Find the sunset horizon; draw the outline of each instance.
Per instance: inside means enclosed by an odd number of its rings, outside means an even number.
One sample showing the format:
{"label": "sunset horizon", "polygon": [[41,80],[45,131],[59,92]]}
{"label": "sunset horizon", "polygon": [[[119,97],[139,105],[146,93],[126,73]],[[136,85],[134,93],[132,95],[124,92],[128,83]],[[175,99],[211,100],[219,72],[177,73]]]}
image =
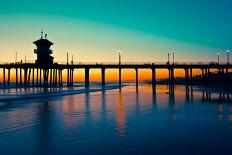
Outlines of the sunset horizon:
{"label": "sunset horizon", "polygon": [[[217,53],[221,53],[221,60],[226,62],[226,51],[232,49],[230,38],[232,31],[230,28],[231,22],[231,15],[229,11],[230,2],[225,0],[219,3],[216,1],[212,2],[208,0],[204,2],[177,2],[168,1],[168,4],[159,0],[152,2],[148,0],[142,2],[129,0],[116,2],[111,1],[100,3],[94,0],[90,3],[81,1],[61,1],[55,4],[55,0],[45,1],[36,1],[31,2],[27,0],[20,2],[11,0],[2,2],[2,8],[0,12],[1,26],[0,24],[1,39],[1,44],[0,51],[5,51],[1,54],[4,58],[3,62],[14,62],[16,51],[18,54],[18,60],[24,60],[25,55],[27,55],[27,60],[36,60],[33,51],[35,47],[32,42],[40,38],[40,33],[43,28],[45,33],[48,34],[48,38],[54,43],[53,54],[55,61],[66,62],[66,53],[69,52],[70,56],[74,55],[74,62],[117,62],[117,51],[122,50],[122,61],[127,62],[167,62],[167,54],[174,50],[176,53],[176,62],[200,62],[198,61],[206,62],[217,61]],[[181,7],[180,3],[184,3],[184,7]],[[86,13],[84,7],[89,9]]]}

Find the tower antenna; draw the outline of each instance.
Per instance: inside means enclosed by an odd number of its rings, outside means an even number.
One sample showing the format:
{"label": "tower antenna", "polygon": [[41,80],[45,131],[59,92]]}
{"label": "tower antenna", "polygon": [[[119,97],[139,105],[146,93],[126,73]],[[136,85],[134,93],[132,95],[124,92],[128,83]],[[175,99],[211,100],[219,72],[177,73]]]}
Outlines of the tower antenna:
{"label": "tower antenna", "polygon": [[41,34],[41,39],[43,39],[43,33],[44,27],[42,27]]}

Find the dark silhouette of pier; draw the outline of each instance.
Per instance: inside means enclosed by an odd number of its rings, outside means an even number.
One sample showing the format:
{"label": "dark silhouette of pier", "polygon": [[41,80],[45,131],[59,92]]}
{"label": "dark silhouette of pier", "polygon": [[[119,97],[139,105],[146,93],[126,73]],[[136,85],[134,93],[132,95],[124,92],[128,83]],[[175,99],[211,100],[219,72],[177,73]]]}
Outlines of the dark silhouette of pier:
{"label": "dark silhouette of pier", "polygon": [[[67,63],[54,63],[51,55],[53,52],[49,47],[54,44],[48,40],[46,33],[44,39],[42,31],[41,33],[41,38],[33,43],[38,47],[34,51],[34,53],[37,54],[37,60],[34,62],[24,62],[8,63],[0,64],[0,67],[3,71],[2,78],[3,80],[2,87],[10,86],[11,83],[10,78],[13,69],[15,72],[15,81],[16,87],[23,86],[42,86],[46,87],[51,86],[63,86],[63,74],[66,74],[68,86],[73,86],[74,70],[81,69],[85,69],[85,86],[89,88],[90,78],[90,69],[101,69],[101,76],[102,86],[105,86],[106,81],[105,78],[105,73],[106,69],[119,69],[119,86],[121,86],[122,80],[122,69],[134,69],[136,72],[136,86],[139,83],[138,78],[138,69],[150,69],[152,73],[152,85],[156,85],[156,71],[160,69],[168,69],[168,80],[169,84],[175,84],[175,69],[184,69],[185,73],[186,84],[191,84],[193,77],[193,69],[202,69],[202,76],[210,75],[212,69],[215,70],[216,68],[221,75],[226,77],[230,76],[229,71],[232,67],[232,66],[229,62],[227,63],[202,63],[198,62],[194,63],[182,63],[174,62],[174,54],[173,57],[173,63],[168,62],[160,63],[121,63],[121,56],[119,53],[119,62],[115,63],[73,63],[73,60],[70,64],[67,59]],[[8,72],[8,77],[6,77],[6,72]],[[63,72],[66,71],[66,73]]]}
{"label": "dark silhouette of pier", "polygon": [[[194,68],[195,69],[202,69],[202,75],[207,76],[207,74],[210,74],[210,70],[215,70],[216,69],[225,77],[229,76],[229,71],[232,67],[232,64],[196,64],[198,63],[193,64],[181,63],[169,64],[163,63],[165,64],[147,63],[139,63],[131,64],[123,63],[119,64],[113,63],[92,63],[83,64],[85,63],[69,64],[59,64],[55,63],[51,65],[47,66],[42,66],[38,64],[34,63],[12,63],[8,64],[0,64],[0,69],[3,69],[2,80],[3,78],[3,87],[10,86],[11,80],[10,82],[11,70],[15,71],[15,80],[16,86],[63,86],[63,77],[64,71],[66,71],[67,83],[68,86],[73,86],[73,81],[74,73],[73,75],[74,70],[79,69],[85,69],[85,86],[88,88],[90,80],[90,69],[101,69],[102,86],[105,86],[105,73],[106,69],[119,69],[119,85],[121,85],[122,81],[121,79],[122,69],[135,69],[136,73],[136,85],[138,85],[138,69],[150,69],[152,73],[152,85],[156,85],[156,71],[160,69],[167,69],[169,74],[169,80],[170,84],[175,84],[175,69],[181,69],[185,70],[185,78],[187,83],[191,84],[193,76],[192,72]],[[6,71],[8,71],[8,78],[6,78]]]}

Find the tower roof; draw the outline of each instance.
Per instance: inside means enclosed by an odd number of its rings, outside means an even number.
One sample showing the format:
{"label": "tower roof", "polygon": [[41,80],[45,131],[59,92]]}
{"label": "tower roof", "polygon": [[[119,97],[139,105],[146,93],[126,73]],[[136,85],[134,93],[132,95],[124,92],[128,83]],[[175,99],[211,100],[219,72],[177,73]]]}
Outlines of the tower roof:
{"label": "tower roof", "polygon": [[41,46],[47,46],[45,45],[50,46],[54,44],[50,41],[46,39],[41,39],[43,38],[40,39],[33,42],[36,46],[40,45],[39,46],[43,45]]}

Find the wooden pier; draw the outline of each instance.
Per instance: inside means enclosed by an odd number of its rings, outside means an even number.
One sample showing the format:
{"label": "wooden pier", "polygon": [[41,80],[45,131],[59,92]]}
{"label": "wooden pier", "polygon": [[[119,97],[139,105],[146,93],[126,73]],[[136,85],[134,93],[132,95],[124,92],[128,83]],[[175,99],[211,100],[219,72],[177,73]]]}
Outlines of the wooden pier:
{"label": "wooden pier", "polygon": [[[57,86],[62,86],[64,82],[63,75],[66,74],[67,80],[67,86],[73,86],[74,76],[74,70],[83,69],[85,70],[85,86],[89,88],[90,78],[90,69],[101,69],[102,86],[105,86],[105,71],[108,69],[119,69],[119,86],[121,86],[122,81],[121,76],[122,78],[122,69],[135,69],[136,74],[135,77],[136,81],[135,82],[137,86],[139,82],[138,77],[139,79],[138,70],[141,69],[150,69],[152,74],[152,85],[156,85],[156,71],[160,69],[168,69],[168,79],[171,84],[175,82],[175,69],[183,69],[185,72],[185,78],[187,83],[191,83],[193,77],[193,73],[192,73],[194,69],[201,69],[203,77],[208,75],[212,69],[215,70],[215,69],[224,76],[229,76],[229,69],[232,69],[232,65],[227,63],[228,64],[206,63],[177,63],[173,64],[165,63],[108,63],[88,63],[66,64],[60,64],[56,63],[46,66],[41,66],[35,63],[6,63],[4,64],[0,64],[0,69],[4,70],[3,71],[2,76],[2,87],[6,87],[11,85],[11,80],[10,82],[12,72],[15,71],[15,79],[16,87],[29,87],[44,86],[42,87]],[[8,77],[6,77],[6,72],[8,72]]]}

